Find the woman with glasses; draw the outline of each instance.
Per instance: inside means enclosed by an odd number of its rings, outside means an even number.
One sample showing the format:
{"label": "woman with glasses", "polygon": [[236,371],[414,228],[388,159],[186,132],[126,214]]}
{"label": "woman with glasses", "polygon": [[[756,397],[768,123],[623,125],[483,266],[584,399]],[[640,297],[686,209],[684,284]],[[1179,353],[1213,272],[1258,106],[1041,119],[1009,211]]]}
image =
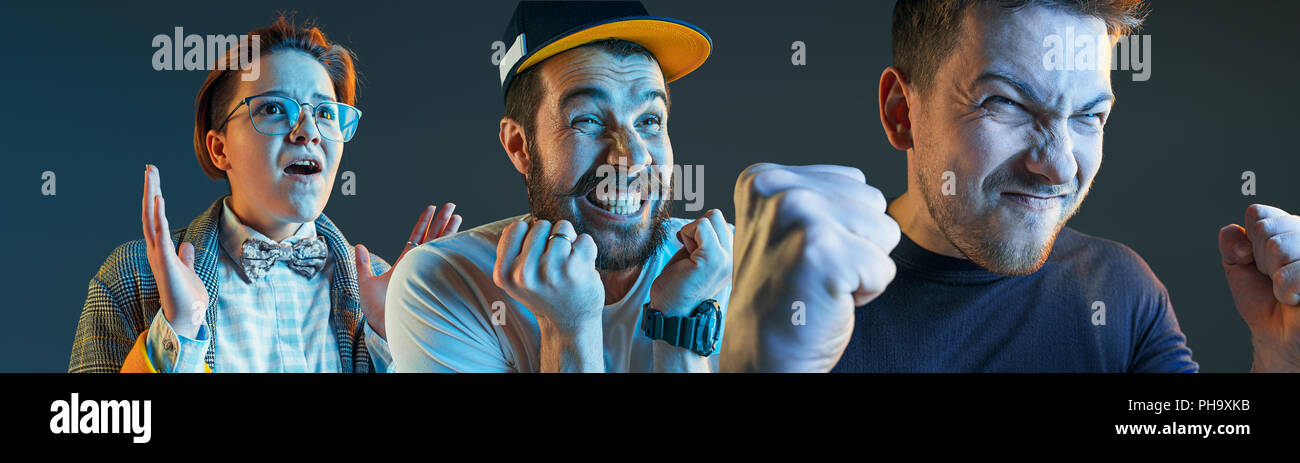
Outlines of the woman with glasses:
{"label": "woman with glasses", "polygon": [[[384,335],[384,301],[390,266],[360,245],[352,248],[339,229],[322,213],[332,190],[345,143],[353,138],[362,112],[354,107],[356,86],[351,51],[329,41],[318,28],[299,28],[281,17],[269,27],[251,32],[250,38],[223,58],[229,66],[210,72],[196,99],[195,150],[199,164],[209,177],[228,180],[232,194],[221,198],[182,229],[170,231],[157,167],[145,166],[141,219],[144,238],[118,246],[92,279],[70,359],[69,372],[385,372],[390,359]],[[403,252],[430,240],[456,232],[462,220],[448,203],[440,210],[429,205],[418,220]]]}

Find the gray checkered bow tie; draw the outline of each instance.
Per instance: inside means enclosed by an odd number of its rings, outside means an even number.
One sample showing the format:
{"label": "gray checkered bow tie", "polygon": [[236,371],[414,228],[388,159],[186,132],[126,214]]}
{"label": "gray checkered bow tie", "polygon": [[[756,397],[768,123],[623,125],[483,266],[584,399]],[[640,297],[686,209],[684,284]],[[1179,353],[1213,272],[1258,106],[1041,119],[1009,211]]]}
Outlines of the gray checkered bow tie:
{"label": "gray checkered bow tie", "polygon": [[241,265],[250,279],[257,280],[263,278],[272,266],[279,260],[283,260],[293,270],[310,279],[325,266],[328,250],[323,238],[317,236],[309,238],[304,238],[292,244],[278,244],[252,238],[246,239],[242,246]]}

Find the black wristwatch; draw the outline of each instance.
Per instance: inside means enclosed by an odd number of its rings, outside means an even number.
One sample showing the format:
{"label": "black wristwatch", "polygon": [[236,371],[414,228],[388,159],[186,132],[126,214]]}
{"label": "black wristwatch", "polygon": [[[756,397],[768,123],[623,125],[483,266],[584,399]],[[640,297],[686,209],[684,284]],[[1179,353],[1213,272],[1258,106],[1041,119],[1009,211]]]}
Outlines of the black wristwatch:
{"label": "black wristwatch", "polygon": [[699,304],[688,317],[667,317],[661,312],[652,308],[648,302],[644,305],[641,323],[643,332],[653,340],[663,340],[672,345],[688,349],[699,355],[707,357],[717,351],[722,325],[721,313],[718,303],[710,298]]}

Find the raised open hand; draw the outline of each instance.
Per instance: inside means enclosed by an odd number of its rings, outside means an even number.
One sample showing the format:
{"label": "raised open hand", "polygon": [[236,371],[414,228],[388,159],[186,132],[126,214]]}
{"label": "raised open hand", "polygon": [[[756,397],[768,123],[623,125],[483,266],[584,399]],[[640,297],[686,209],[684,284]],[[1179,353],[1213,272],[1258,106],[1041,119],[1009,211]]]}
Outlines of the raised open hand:
{"label": "raised open hand", "polygon": [[[355,247],[355,261],[357,269],[357,278],[364,315],[371,329],[381,336],[386,338],[384,310],[388,285],[392,272],[391,268],[381,275],[372,275],[370,254],[364,245],[358,244]],[[452,203],[445,203],[440,210],[432,205],[427,206],[419,218],[410,235],[406,244],[397,260],[393,262],[393,267],[412,249],[429,241],[456,233],[462,222],[462,217],[453,213],[456,206]]]}
{"label": "raised open hand", "polygon": [[165,210],[165,202],[161,193],[159,169],[152,165],[146,165],[142,211],[142,227],[147,251],[147,258],[159,292],[161,307],[165,316],[176,333],[192,338],[196,336],[203,323],[209,298],[204,286],[194,269],[194,246],[186,241],[177,250],[171,237]]}

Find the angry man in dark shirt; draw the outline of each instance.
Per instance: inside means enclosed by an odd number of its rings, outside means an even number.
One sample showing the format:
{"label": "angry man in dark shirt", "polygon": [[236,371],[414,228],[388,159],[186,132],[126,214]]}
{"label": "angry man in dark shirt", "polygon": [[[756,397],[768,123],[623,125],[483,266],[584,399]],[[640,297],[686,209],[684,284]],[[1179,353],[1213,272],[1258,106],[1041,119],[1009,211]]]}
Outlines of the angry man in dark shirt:
{"label": "angry man in dark shirt", "polygon": [[[1141,258],[1122,244],[1082,234],[1064,227],[1082,203],[1101,164],[1103,131],[1115,99],[1110,84],[1111,46],[1141,22],[1141,0],[900,0],[895,8],[893,32],[894,63],[881,74],[878,99],[882,125],[892,146],[907,153],[908,189],[890,202],[858,170],[841,166],[755,165],[743,172],[736,186],[735,277],[721,362],[723,371],[981,371],[1192,372],[1197,370],[1164,288]],[[1219,236],[1225,267],[1238,306],[1254,334],[1257,370],[1286,368],[1298,356],[1300,287],[1300,246],[1300,232],[1300,219],[1266,206],[1252,206],[1245,227],[1226,226]],[[1086,55],[1049,56],[1046,43],[1086,36],[1065,49]]]}

